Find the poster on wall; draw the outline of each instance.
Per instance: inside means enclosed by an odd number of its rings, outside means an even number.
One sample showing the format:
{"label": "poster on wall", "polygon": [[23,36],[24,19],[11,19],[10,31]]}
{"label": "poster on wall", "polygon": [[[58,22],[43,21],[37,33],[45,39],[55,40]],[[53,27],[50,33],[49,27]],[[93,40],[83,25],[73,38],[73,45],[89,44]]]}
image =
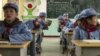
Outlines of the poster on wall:
{"label": "poster on wall", "polygon": [[36,15],[39,10],[39,8],[38,10],[40,3],[41,5],[41,0],[24,0],[24,6],[23,4],[24,8],[23,19],[25,20],[29,19],[33,19]]}
{"label": "poster on wall", "polygon": [[[23,19],[26,20],[32,19],[37,16],[38,16],[39,13],[41,9],[42,9],[46,10],[44,8],[40,8],[42,4],[46,4],[45,5],[47,4],[43,3],[43,0],[42,1],[40,0],[24,0],[24,6],[23,4],[24,8]],[[44,7],[43,5],[42,7]],[[43,12],[43,11],[42,10],[42,12]]]}

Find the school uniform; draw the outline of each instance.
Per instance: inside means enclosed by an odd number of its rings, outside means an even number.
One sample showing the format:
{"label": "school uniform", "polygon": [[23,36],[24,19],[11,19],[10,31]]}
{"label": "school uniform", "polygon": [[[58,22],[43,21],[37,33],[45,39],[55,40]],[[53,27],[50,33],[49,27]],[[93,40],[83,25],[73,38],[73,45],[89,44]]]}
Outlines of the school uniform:
{"label": "school uniform", "polygon": [[[25,23],[29,29],[30,31],[35,30],[41,31],[40,30],[40,26],[36,26],[35,23],[37,20],[37,18],[34,18],[36,19],[26,21]],[[39,41],[38,36],[35,36],[37,37],[36,40],[36,41],[34,41],[31,42],[30,47],[30,51],[29,49],[31,56],[35,56],[34,55],[36,51],[36,48],[34,42],[37,43],[37,39],[39,42],[40,40]],[[34,37],[33,41],[34,40],[36,38]],[[38,35],[38,32],[37,33]],[[39,44],[39,43],[38,42],[38,44]]]}
{"label": "school uniform", "polygon": [[64,32],[66,33],[70,31],[73,27],[73,22],[68,19],[67,21],[66,19],[65,25],[63,29]]}
{"label": "school uniform", "polygon": [[[85,19],[87,19],[87,17],[94,15],[95,17],[97,15],[96,11],[92,8],[89,8],[84,10],[79,14],[83,15],[83,18],[84,20],[81,21],[81,25],[76,28],[73,36],[74,36],[73,39],[83,40],[84,39],[98,39],[99,41],[100,37],[100,34],[99,23],[98,26],[92,27],[92,26],[88,28],[90,29],[87,28],[88,24],[87,26]],[[98,29],[93,29],[96,28]],[[89,31],[90,30],[92,31]]]}
{"label": "school uniform", "polygon": [[[38,19],[38,18],[33,19],[35,20],[30,20],[24,23],[27,25],[30,30],[38,30],[36,37],[37,37],[36,42],[36,47],[40,48],[41,46],[41,45],[43,38],[42,33],[43,35],[43,30],[45,27],[45,21],[40,19],[39,18],[39,22]],[[40,24],[39,26],[35,26],[35,24],[34,24],[37,20]]]}
{"label": "school uniform", "polygon": [[[81,27],[78,26],[75,30],[74,32],[73,38],[74,40],[83,40],[83,39],[95,39],[95,40],[100,40],[100,29],[96,29],[95,31],[92,32],[89,32],[89,34],[88,34],[88,32],[81,28]],[[89,35],[89,36],[88,35]]]}
{"label": "school uniform", "polygon": [[[88,19],[88,17],[92,16],[96,16],[97,14],[97,13],[93,8],[89,8],[84,10],[80,13],[81,17],[80,20],[81,18],[81,24],[75,28],[73,35],[73,40],[85,40],[83,39],[87,40],[90,39],[88,40],[92,39],[96,40],[100,40],[100,25],[97,23],[96,27],[95,25],[92,25],[88,26],[86,19]],[[72,52],[75,53],[75,52],[76,51]],[[75,49],[74,48],[74,50],[75,50]]]}
{"label": "school uniform", "polygon": [[10,25],[5,22],[6,21],[1,21],[0,24],[0,35],[2,35],[1,39],[2,41],[2,39],[7,40],[11,42],[17,42],[30,41],[32,40],[32,36],[31,32],[30,32],[25,24],[21,22],[19,22],[18,18],[16,21],[18,21],[18,22],[13,21],[16,22],[12,24],[14,25]]}

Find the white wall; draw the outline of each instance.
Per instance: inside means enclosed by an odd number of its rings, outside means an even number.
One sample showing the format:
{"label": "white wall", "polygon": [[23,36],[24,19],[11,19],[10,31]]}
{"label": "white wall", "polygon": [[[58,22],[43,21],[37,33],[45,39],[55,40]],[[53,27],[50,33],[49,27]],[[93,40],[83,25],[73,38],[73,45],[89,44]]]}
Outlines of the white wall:
{"label": "white wall", "polygon": [[2,17],[2,0],[0,0],[0,20]]}
{"label": "white wall", "polygon": [[47,0],[41,0],[41,5],[39,6],[39,10],[38,14],[41,12],[47,12]]}

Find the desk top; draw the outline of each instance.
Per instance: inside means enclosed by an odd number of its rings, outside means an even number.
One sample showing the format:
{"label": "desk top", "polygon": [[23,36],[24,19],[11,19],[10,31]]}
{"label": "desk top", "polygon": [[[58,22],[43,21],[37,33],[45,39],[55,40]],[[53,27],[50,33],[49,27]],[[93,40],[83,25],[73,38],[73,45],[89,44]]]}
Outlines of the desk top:
{"label": "desk top", "polygon": [[74,33],[72,32],[68,32],[64,34],[68,35],[72,35]]}
{"label": "desk top", "polygon": [[0,48],[27,48],[27,47],[30,43],[30,41],[25,41],[27,42],[23,42],[23,44],[16,45],[14,44],[0,44]]}
{"label": "desk top", "polygon": [[80,40],[72,40],[72,43],[77,46],[80,47],[100,47],[100,42],[93,42],[89,43],[91,42],[87,42]]}
{"label": "desk top", "polygon": [[30,32],[34,33],[37,33],[38,30],[33,30]]}

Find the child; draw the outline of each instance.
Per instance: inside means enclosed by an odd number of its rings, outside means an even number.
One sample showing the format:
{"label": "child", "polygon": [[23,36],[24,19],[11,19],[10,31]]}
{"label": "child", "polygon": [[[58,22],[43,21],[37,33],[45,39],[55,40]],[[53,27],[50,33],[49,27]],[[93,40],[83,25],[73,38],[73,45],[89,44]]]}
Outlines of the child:
{"label": "child", "polygon": [[[100,26],[97,21],[97,15],[96,11],[92,8],[89,8],[84,10],[79,14],[81,15],[80,20],[80,25],[77,26],[79,27],[76,27],[74,32],[73,39],[74,40],[79,40],[90,39],[94,39],[99,40],[100,38]],[[73,49],[73,50],[72,54],[73,52],[72,56],[74,55],[75,56],[75,49]]]}
{"label": "child", "polygon": [[74,17],[75,21],[73,25],[73,28],[77,27],[80,23],[80,14],[78,14]]}
{"label": "child", "polygon": [[70,25],[72,24],[72,21],[67,17],[69,16],[68,13],[64,13],[63,16],[65,24],[65,25],[67,28],[71,26]]}
{"label": "child", "polygon": [[8,3],[6,4],[5,4],[3,8],[4,12],[4,17],[5,17],[3,21],[0,21],[0,32],[1,38],[0,36],[1,39],[0,40],[4,40],[12,42],[17,42],[30,41],[32,40],[32,35],[30,31],[28,29],[26,25],[21,22],[17,16],[18,16],[18,9],[17,5],[16,5],[12,3]]}
{"label": "child", "polygon": [[72,26],[73,22],[68,18],[68,13],[65,13],[63,14],[65,25],[63,29],[63,32],[66,33],[72,31]]}
{"label": "child", "polygon": [[65,23],[63,19],[63,16],[59,16],[58,19],[58,32],[61,32],[62,30],[65,25]]}
{"label": "child", "polygon": [[97,21],[97,15],[96,11],[92,8],[88,8],[88,9],[83,10],[81,13],[82,16],[83,14],[84,18],[82,18],[81,23],[78,27],[75,28],[75,31],[73,37],[74,35],[74,40],[78,40],[89,39],[95,39],[99,40],[100,38],[100,26]]}
{"label": "child", "polygon": [[76,14],[74,18],[75,22],[69,26],[71,27],[69,28],[76,28],[79,24],[80,26],[80,22],[81,18],[80,20],[81,16],[80,14]]}
{"label": "child", "polygon": [[43,12],[42,11],[36,19],[27,21],[26,24],[29,28],[31,30],[38,30],[37,33],[36,46],[36,51],[39,55],[41,52],[41,45],[43,38],[42,39],[43,35],[43,29],[48,29],[48,25],[52,24],[50,23],[52,22],[48,20],[47,22],[45,18],[46,18],[46,13]]}
{"label": "child", "polygon": [[[75,18],[75,23],[74,23],[70,26],[75,29],[76,28],[81,24],[82,17],[83,18],[85,17],[81,14],[77,14],[76,16],[75,14],[74,20]],[[75,56],[75,46],[73,44],[72,46],[70,54],[71,52],[71,56]]]}

